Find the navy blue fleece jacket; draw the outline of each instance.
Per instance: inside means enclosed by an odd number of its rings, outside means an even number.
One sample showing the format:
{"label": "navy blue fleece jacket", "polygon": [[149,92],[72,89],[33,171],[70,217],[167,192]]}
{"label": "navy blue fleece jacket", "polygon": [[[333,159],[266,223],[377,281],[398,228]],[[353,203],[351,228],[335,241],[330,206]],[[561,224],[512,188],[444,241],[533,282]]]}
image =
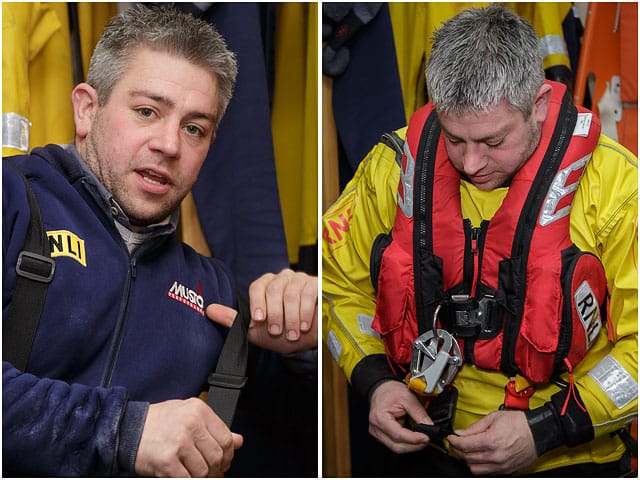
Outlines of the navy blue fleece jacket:
{"label": "navy blue fleece jacket", "polygon": [[174,237],[175,222],[154,228],[152,236],[130,254],[114,222],[116,217],[123,221],[121,210],[73,152],[51,144],[30,154],[3,160],[3,323],[15,289],[17,256],[23,247],[30,216],[24,184],[7,162],[13,163],[28,177],[37,197],[57,270],[48,291],[26,374],[3,360],[3,466],[4,474],[73,476],[133,473],[136,452],[149,404],[170,399],[184,399],[201,393],[209,373],[214,369],[223,341],[223,334],[203,313],[209,303],[233,304],[234,292],[229,270],[220,262],[200,255]]}

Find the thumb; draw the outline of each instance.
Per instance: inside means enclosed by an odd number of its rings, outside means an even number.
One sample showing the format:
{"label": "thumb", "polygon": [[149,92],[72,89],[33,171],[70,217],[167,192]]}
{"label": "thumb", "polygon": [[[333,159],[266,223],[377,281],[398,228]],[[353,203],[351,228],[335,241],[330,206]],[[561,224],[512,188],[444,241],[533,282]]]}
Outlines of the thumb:
{"label": "thumb", "polygon": [[420,402],[416,401],[417,402],[410,402],[405,406],[406,412],[416,424],[424,423],[429,424],[433,423],[426,411],[424,407]]}
{"label": "thumb", "polygon": [[470,436],[480,434],[484,432],[488,429],[492,422],[492,419],[488,416],[486,416],[481,418],[481,419],[462,430],[456,430],[456,433],[460,436]]}
{"label": "thumb", "polygon": [[218,324],[228,328],[232,326],[234,320],[237,314],[237,311],[230,307],[220,304],[210,304],[206,309],[206,314],[209,319]]}
{"label": "thumb", "polygon": [[233,433],[232,431],[232,438],[234,451],[242,447],[244,442],[243,436],[241,434]]}

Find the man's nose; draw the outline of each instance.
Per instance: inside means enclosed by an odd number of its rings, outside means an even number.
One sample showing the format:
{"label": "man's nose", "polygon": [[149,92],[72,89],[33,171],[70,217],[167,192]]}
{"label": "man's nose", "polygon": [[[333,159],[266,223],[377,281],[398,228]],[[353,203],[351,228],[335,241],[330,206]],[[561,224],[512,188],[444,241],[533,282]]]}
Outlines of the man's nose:
{"label": "man's nose", "polygon": [[463,159],[463,170],[468,175],[473,175],[478,173],[485,167],[486,163],[485,153],[482,144],[469,142],[465,144],[465,149]]}
{"label": "man's nose", "polygon": [[172,157],[178,157],[180,150],[180,144],[181,140],[180,131],[180,126],[170,121],[165,121],[154,133],[154,135],[149,145],[151,149],[162,152],[165,156]]}

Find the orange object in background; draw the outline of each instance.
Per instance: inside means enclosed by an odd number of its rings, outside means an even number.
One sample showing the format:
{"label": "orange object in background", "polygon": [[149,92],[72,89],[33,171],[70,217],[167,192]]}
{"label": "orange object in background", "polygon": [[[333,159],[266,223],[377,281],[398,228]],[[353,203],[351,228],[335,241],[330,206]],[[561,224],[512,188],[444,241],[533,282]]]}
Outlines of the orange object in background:
{"label": "orange object in background", "polygon": [[591,108],[601,119],[604,133],[629,149],[637,156],[638,152],[638,110],[637,106],[638,64],[638,3],[607,3],[589,2],[574,89],[574,104],[584,105],[585,96],[588,91],[592,102]]}

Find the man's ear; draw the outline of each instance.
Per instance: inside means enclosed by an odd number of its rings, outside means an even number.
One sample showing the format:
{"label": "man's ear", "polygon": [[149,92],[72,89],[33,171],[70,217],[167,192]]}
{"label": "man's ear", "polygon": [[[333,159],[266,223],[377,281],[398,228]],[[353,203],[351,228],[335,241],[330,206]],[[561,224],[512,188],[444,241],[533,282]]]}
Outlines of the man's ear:
{"label": "man's ear", "polygon": [[82,139],[89,133],[96,112],[98,107],[98,99],[96,90],[87,83],[79,83],[73,90],[71,96],[74,113],[74,119],[77,138]]}
{"label": "man's ear", "polygon": [[548,107],[550,101],[552,90],[551,84],[544,83],[539,89],[534,101],[533,111],[532,113],[536,122],[541,123],[546,119]]}

